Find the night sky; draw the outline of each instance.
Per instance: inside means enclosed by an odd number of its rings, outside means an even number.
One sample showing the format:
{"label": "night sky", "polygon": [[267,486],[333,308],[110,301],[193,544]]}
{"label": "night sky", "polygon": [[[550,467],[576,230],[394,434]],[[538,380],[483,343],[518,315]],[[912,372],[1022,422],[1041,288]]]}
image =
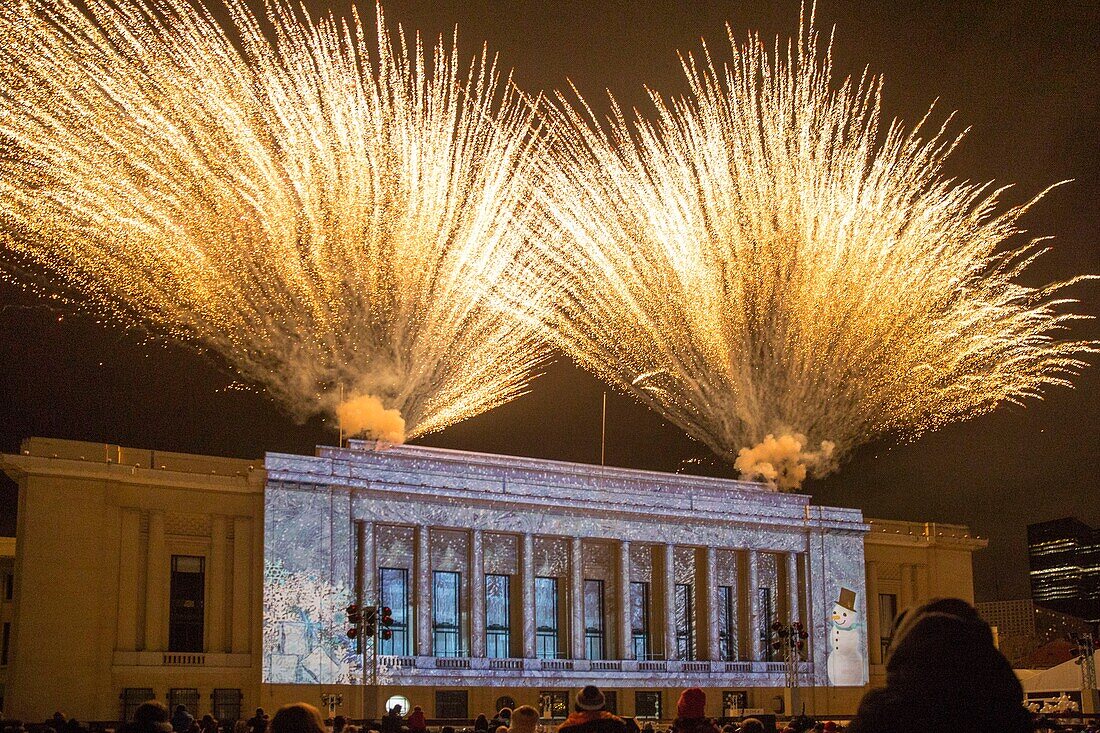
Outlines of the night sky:
{"label": "night sky", "polygon": [[[1052,249],[1025,276],[1032,286],[1100,269],[1100,72],[1100,4],[1093,2],[998,2],[976,1],[818,2],[818,28],[836,27],[834,63],[842,76],[868,68],[885,76],[884,113],[915,122],[937,98],[938,119],[957,109],[957,129],[972,128],[949,168],[959,178],[1017,184],[1006,200],[1017,203],[1060,179],[1074,180],[1050,194],[1022,220],[1032,234],[1053,235]],[[336,442],[331,426],[319,420],[297,425],[262,395],[226,389],[234,377],[214,360],[183,347],[147,343],[141,334],[98,325],[90,317],[56,312],[9,284],[0,283],[0,449],[13,452],[25,436],[50,436],[179,451],[255,458],[266,450],[311,453],[315,444]],[[870,517],[967,523],[991,545],[974,558],[978,600],[1027,596],[1025,525],[1070,514],[1100,525],[1100,369],[1093,367],[1076,381],[1076,390],[1056,389],[1024,408],[1009,406],[903,445],[891,439],[863,447],[837,474],[804,487],[821,503],[861,508]],[[387,19],[433,36],[459,26],[461,50],[469,57],[486,41],[521,87],[532,92],[564,87],[570,79],[600,109],[606,87],[625,105],[647,109],[643,84],[674,94],[683,88],[676,50],[696,50],[704,36],[719,59],[726,59],[725,22],[739,39],[753,29],[769,37],[797,32],[798,0],[729,2],[643,2],[463,0],[459,2],[388,0]],[[602,384],[560,357],[533,384],[529,396],[417,442],[426,445],[598,463]],[[625,396],[608,394],[607,463],[625,467],[732,475],[701,446]],[[1100,316],[1100,282],[1074,287],[1079,312]],[[0,532],[14,534],[14,488],[7,484],[0,491]],[[1100,339],[1100,325],[1086,321],[1071,336]],[[311,7],[346,12],[347,2],[311,0]]]}

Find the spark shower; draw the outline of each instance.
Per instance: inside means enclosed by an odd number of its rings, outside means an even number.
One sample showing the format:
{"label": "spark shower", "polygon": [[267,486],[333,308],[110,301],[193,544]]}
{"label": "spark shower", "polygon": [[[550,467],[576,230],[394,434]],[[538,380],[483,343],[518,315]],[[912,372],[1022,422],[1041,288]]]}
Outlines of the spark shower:
{"label": "spark shower", "polygon": [[428,61],[419,41],[392,43],[378,8],[378,45],[371,49],[359,18],[309,20],[278,1],[270,6],[271,39],[241,0],[227,0],[231,23],[222,28],[202,5],[173,0],[151,4],[90,0],[87,15],[67,0],[4,1],[0,26],[0,211],[7,234],[2,252],[7,272],[38,274],[21,282],[96,310],[107,320],[135,323],[210,350],[297,415],[338,414],[345,431],[397,441],[429,433],[520,395],[542,353],[542,339],[519,317],[537,314],[541,298],[530,292],[518,309],[503,310],[496,287],[512,266],[533,212],[530,191],[539,149],[533,110],[485,54],[466,67],[442,38]]}
{"label": "spark shower", "polygon": [[486,53],[464,67],[452,44],[439,43],[430,55],[400,32],[393,43],[378,8],[378,45],[372,47],[357,16],[311,20],[279,1],[269,8],[270,38],[242,0],[227,0],[230,22],[223,27],[200,4],[89,1],[87,14],[67,0],[0,0],[0,267],[20,283],[49,297],[210,350],[297,415],[336,414],[348,430],[395,441],[422,435],[497,406],[523,392],[548,343],[674,422],[743,472],[785,490],[831,470],[860,444],[884,433],[907,438],[1067,382],[1096,344],[1054,339],[1069,320],[1058,283],[1039,289],[1019,285],[1018,276],[1041,251],[1039,240],[1013,245],[1026,206],[1005,209],[995,188],[946,179],[942,165],[959,138],[935,129],[880,123],[878,79],[834,81],[828,47],[805,22],[796,42],[768,51],[756,36],[731,45],[731,62],[684,56],[689,93],[671,101],[653,93],[653,119],[614,111],[606,121],[569,94],[548,105],[520,93]]}
{"label": "spark shower", "polygon": [[830,46],[821,42],[810,18],[795,41],[769,49],[756,35],[740,45],[729,32],[732,62],[716,65],[709,50],[682,58],[689,92],[671,101],[651,91],[655,118],[627,117],[613,101],[609,120],[596,116],[584,100],[559,93],[553,114],[555,168],[545,188],[548,213],[532,266],[557,290],[552,334],[561,347],[602,379],[644,402],[736,466],[742,475],[793,490],[809,475],[825,476],[860,444],[887,433],[905,438],[1039,394],[1044,385],[1067,385],[1095,343],[1054,339],[1075,316],[1061,311],[1058,291],[1081,278],[1036,289],[1019,284],[1017,277],[1042,250],[1039,239],[1013,246],[1018,220],[1032,203],[1006,210],[999,202],[1000,189],[948,179],[943,162],[960,139],[938,129],[881,123],[880,81],[869,77],[834,84]]}

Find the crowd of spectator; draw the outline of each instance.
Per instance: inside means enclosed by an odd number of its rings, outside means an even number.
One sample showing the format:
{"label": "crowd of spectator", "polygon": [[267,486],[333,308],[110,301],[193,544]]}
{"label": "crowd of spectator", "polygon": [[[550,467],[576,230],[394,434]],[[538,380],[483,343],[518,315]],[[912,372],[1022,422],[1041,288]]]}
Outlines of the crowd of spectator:
{"label": "crowd of spectator", "polygon": [[[886,685],[866,693],[852,721],[819,720],[800,714],[776,728],[779,733],[1030,733],[1100,733],[1100,721],[1079,718],[1067,720],[1036,715],[1023,705],[1023,690],[1009,663],[996,648],[990,628],[969,604],[959,599],[938,599],[899,614],[886,658]],[[251,718],[223,727],[209,713],[198,720],[183,704],[171,711],[157,700],[141,704],[119,733],[368,733],[428,733],[428,721],[420,705],[407,714],[396,704],[377,722],[369,722],[361,729],[339,714],[326,722],[318,709],[304,702],[283,706],[271,717],[260,707]],[[595,685],[587,685],[576,694],[572,712],[556,728],[556,733],[766,733],[765,722],[753,717],[719,723],[706,715],[706,694],[698,687],[685,689],[678,699],[676,720],[666,729],[607,711],[606,697]],[[464,733],[551,733],[536,709],[525,704],[514,709],[502,708],[491,718],[482,713]],[[59,712],[37,728],[39,733],[98,733]],[[4,733],[27,733],[21,724],[5,726]],[[437,733],[457,733],[453,726],[443,725]]]}

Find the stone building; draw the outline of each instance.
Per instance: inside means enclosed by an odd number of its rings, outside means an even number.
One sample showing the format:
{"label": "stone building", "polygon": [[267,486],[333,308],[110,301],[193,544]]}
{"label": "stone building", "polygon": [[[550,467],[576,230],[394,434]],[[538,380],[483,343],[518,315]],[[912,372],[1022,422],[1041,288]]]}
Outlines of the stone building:
{"label": "stone building", "polygon": [[[5,690],[5,714],[38,721],[57,708],[84,719],[116,720],[149,696],[229,720],[254,708],[339,693],[344,715],[377,714],[390,700],[422,705],[431,718],[466,718],[510,702],[537,705],[548,718],[561,716],[577,686],[599,683],[621,714],[670,718],[681,687],[696,684],[708,690],[709,715],[729,714],[743,707],[770,710],[792,704],[784,685],[788,666],[768,644],[768,627],[774,619],[803,621],[811,635],[796,668],[808,710],[850,713],[870,682],[882,681],[881,652],[894,610],[937,594],[972,599],[971,552],[985,544],[960,526],[865,520],[857,510],[813,505],[808,496],[771,493],[751,483],[442,450],[351,441],[346,448],[319,448],[316,457],[270,454],[261,462],[166,453],[60,440],[28,439],[19,454],[0,457],[0,466],[19,483],[18,547],[14,568],[11,645]],[[390,606],[395,621],[365,660],[347,637],[346,605],[356,601]],[[851,626],[839,655],[832,613],[867,620]]]}

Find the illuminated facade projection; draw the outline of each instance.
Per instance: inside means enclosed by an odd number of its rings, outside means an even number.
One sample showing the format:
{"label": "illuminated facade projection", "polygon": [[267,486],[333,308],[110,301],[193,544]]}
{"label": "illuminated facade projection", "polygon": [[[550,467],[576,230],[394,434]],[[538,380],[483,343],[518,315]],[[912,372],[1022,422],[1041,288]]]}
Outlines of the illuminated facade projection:
{"label": "illuminated facade projection", "polygon": [[[785,662],[772,658],[769,627],[776,620],[803,620],[812,634],[800,670],[804,685],[865,685],[867,678],[864,536],[868,528],[858,510],[813,506],[807,496],[772,492],[752,483],[358,441],[345,449],[320,448],[317,456],[266,455],[263,653],[263,679],[267,684],[336,684],[361,682],[365,670],[347,633],[346,607],[357,600],[391,607],[394,619],[391,638],[379,640],[379,683],[394,686],[463,686],[568,687],[596,681],[609,687],[783,687]],[[837,607],[850,614],[838,625]]]}
{"label": "illuminated facade projection", "polygon": [[[339,714],[375,718],[390,699],[422,707],[429,718],[462,724],[507,704],[540,706],[547,721],[562,718],[579,686],[596,681],[619,714],[668,720],[683,687],[697,684],[707,691],[707,715],[719,717],[739,709],[791,710],[783,663],[760,637],[768,623],[795,614],[812,633],[800,666],[800,699],[811,713],[851,714],[868,688],[884,682],[883,655],[896,611],[937,596],[973,599],[971,554],[985,545],[964,526],[862,518],[859,511],[812,506],[807,496],[770,493],[757,484],[416,447],[353,442],[345,449],[319,447],[316,457],[267,454],[264,460],[244,460],[48,438],[29,438],[16,454],[0,454],[0,467],[19,487],[17,539],[0,539],[3,711],[12,718],[40,721],[59,709],[83,721],[129,720],[139,704],[152,698],[229,722],[291,702],[340,698]],[[361,684],[363,669],[347,638],[346,606],[359,595],[393,609],[392,637],[382,642],[378,686]]]}

